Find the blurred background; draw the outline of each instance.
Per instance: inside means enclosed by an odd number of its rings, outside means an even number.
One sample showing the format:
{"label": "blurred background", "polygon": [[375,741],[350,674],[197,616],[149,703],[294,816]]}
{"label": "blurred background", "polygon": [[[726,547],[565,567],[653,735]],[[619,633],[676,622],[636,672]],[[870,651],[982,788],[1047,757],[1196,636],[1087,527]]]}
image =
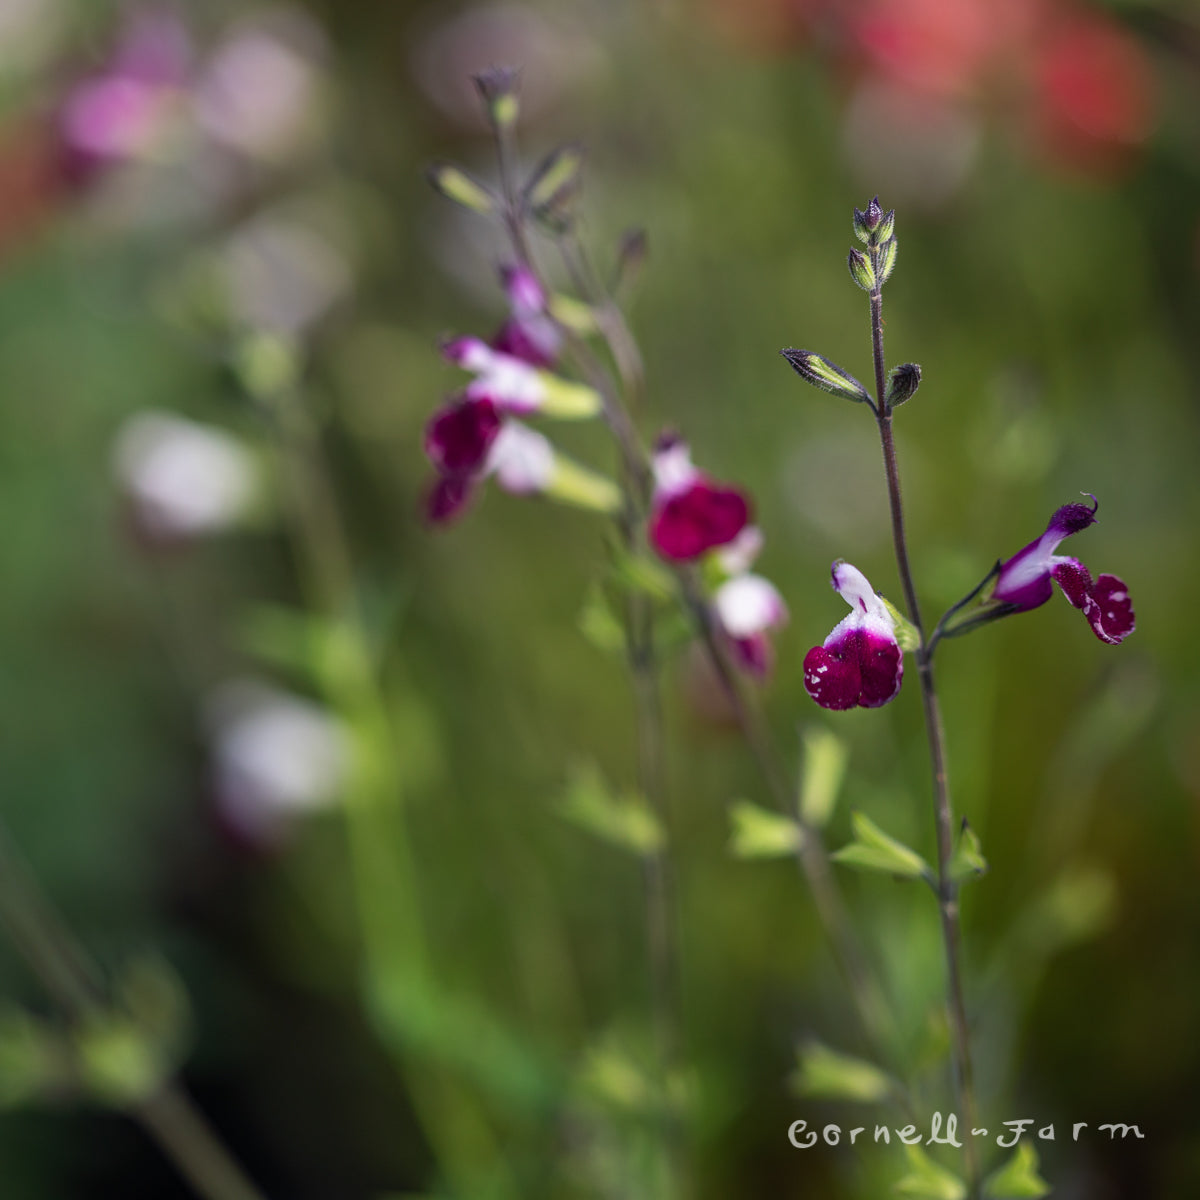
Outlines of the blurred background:
{"label": "blurred background", "polygon": [[[579,617],[605,563],[604,520],[491,490],[451,529],[422,522],[424,422],[462,380],[436,353],[446,332],[490,333],[504,316],[499,231],[431,191],[422,170],[443,158],[493,180],[490,138],[468,76],[496,62],[522,67],[521,151],[528,165],[568,139],[587,146],[582,234],[606,273],[625,229],[644,228],[650,250],[629,313],[648,367],[645,431],[679,427],[702,468],[753,491],[769,574],[792,610],[761,702],[792,764],[802,728],[828,727],[847,743],[850,765],[828,840],[845,842],[852,808],[932,856],[927,767],[915,680],[885,710],[823,713],[805,696],[800,661],[845,612],[827,584],[830,560],[846,556],[897,600],[877,439],[866,411],[801,386],[777,350],[802,345],[870,377],[867,303],[845,274],[851,211],[875,194],[897,211],[900,260],[885,297],[889,359],[922,363],[925,383],[896,419],[918,588],[935,617],[1084,490],[1100,498],[1099,520],[1068,552],[1128,582],[1139,628],[1121,648],[1102,646],[1062,599],[945,646],[939,660],[956,806],[978,831],[992,871],[963,894],[967,977],[984,1114],[1058,1127],[1038,1151],[1056,1197],[1190,1196],[1199,1190],[1200,673],[1196,370],[1200,249],[1200,25],[1186,0],[662,0],[655,2],[125,5],[103,0],[0,0],[0,505],[5,532],[0,744],[3,821],[40,886],[111,980],[151,973],[160,1036],[141,1048],[171,1067],[269,1196],[644,1197],[649,986],[639,864],[561,817],[563,791],[584,770],[622,792],[636,777],[632,706],[624,663],[582,635]],[[881,1196],[902,1170],[897,1150],[792,1149],[790,1122],[870,1126],[888,1112],[798,1097],[790,1081],[805,1037],[865,1054],[802,882],[787,862],[740,862],[729,853],[729,802],[767,803],[758,773],[690,647],[666,662],[663,692],[696,1196]],[[110,1090],[52,1052],[62,1023],[21,957],[0,945],[0,1189],[7,1200],[189,1194]],[[885,878],[840,872],[857,924],[885,974],[929,1110],[946,1105],[940,945],[929,895]],[[568,431],[573,454],[611,471],[612,450],[594,428]],[[1109,1144],[1104,1121],[1138,1124],[1145,1138]],[[348,762],[365,737],[374,755],[367,785]]]}

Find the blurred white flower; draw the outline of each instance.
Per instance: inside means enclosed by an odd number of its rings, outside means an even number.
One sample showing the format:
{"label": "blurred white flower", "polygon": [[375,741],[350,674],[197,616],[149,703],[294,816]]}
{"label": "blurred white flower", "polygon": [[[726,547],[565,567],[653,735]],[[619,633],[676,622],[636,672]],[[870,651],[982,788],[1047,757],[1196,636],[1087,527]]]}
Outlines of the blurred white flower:
{"label": "blurred white flower", "polygon": [[117,434],[112,462],[119,484],[130,499],[138,525],[147,535],[170,540],[215,532],[235,525],[252,510],[259,490],[259,472],[256,457],[246,446],[225,432],[165,411],[145,410],[128,418]]}
{"label": "blurred white flower", "polygon": [[205,132],[218,142],[248,157],[273,161],[291,154],[303,145],[313,131],[318,115],[321,76],[318,64],[324,50],[321,32],[305,17],[296,11],[281,11],[252,19],[217,49],[202,71],[193,96],[197,121]]}
{"label": "blurred white flower", "polygon": [[347,778],[351,758],[349,733],[343,723],[322,706],[258,681],[245,679],[225,683],[209,698],[205,712],[211,738],[215,792],[219,812],[233,832],[257,844],[278,840],[294,817],[337,804]]}

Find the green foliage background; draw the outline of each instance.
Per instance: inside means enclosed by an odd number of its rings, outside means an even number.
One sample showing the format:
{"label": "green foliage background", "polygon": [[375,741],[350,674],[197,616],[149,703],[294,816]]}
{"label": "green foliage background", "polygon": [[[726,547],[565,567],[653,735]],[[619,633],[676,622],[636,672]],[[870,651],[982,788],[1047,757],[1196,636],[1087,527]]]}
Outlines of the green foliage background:
{"label": "green foliage background", "polygon": [[[363,1004],[356,911],[340,814],[316,817],[275,857],[238,855],[214,833],[198,705],[208,687],[249,664],[239,630],[257,602],[296,603],[299,591],[289,545],[270,527],[151,558],[129,539],[109,471],[109,443],[123,415],[154,404],[261,437],[222,365],[164,318],[156,287],[199,238],[194,229],[110,236],[69,210],[6,255],[0,278],[0,500],[5,527],[0,752],[3,815],[48,894],[105,964],[153,947],[177,970],[194,1007],[185,1081],[271,1195],[318,1198],[418,1194],[435,1186],[410,1080],[435,1059],[513,1158],[526,1197],[611,1195],[586,1174],[637,1134],[638,1117],[597,1118],[577,1079],[597,1047],[645,1045],[647,992],[639,869],[554,812],[574,765],[593,761],[620,787],[635,775],[631,701],[622,663],[587,644],[576,624],[606,536],[600,520],[493,492],[453,530],[431,534],[418,520],[424,420],[456,382],[434,349],[445,330],[490,331],[502,313],[490,249],[421,180],[423,164],[444,156],[486,170],[486,137],[442,117],[412,80],[412,61],[442,5],[314,4],[330,33],[335,118],[331,149],[296,185],[336,189],[361,243],[357,299],[318,334],[310,382],[365,592],[381,616],[382,672],[436,981],[456,1016],[389,1039],[378,1005]],[[1163,118],[1140,163],[1120,180],[1088,180],[1031,157],[997,127],[985,126],[978,162],[950,201],[899,209],[900,263],[885,296],[889,357],[923,364],[921,393],[896,418],[916,571],[927,610],[942,611],[1084,489],[1100,497],[1100,520],[1070,551],[1129,583],[1139,629],[1119,650],[1100,645],[1062,600],[944,647],[940,670],[956,805],[979,832],[992,872],[964,895],[968,977],[984,1106],[996,1120],[1029,1115],[1059,1128],[1041,1163],[1064,1197],[1186,1196],[1200,1180],[1196,1124],[1200,750],[1196,333],[1200,159],[1195,138],[1196,67],[1156,46]],[[647,428],[680,427],[706,470],[752,487],[768,545],[761,563],[792,609],[764,706],[782,746],[797,747],[797,726],[828,724],[851,745],[850,774],[829,840],[844,842],[854,807],[930,856],[932,833],[918,696],[911,682],[886,710],[824,715],[804,696],[800,660],[843,614],[827,583],[830,559],[846,556],[897,600],[876,440],[865,412],[803,387],[776,352],[803,345],[868,378],[867,302],[845,275],[850,207],[889,187],[854,175],[840,144],[841,82],[817,45],[765,57],[723,46],[691,6],[577,5],[549,12],[587,44],[594,66],[521,132],[529,160],[568,137],[588,144],[585,233],[603,264],[626,226],[644,226],[652,248],[632,313],[650,377]],[[735,731],[705,715],[692,659],[683,652],[665,672],[687,1045],[702,1075],[696,1119],[699,1195],[875,1196],[872,1168],[845,1150],[793,1151],[789,1123],[870,1123],[788,1091],[796,1044],[806,1034],[862,1052],[803,886],[786,863],[737,862],[727,853],[729,801],[764,797]],[[0,1119],[0,1191],[15,1199],[183,1194],[167,1166],[122,1117],[54,1099]],[[841,873],[860,927],[887,972],[915,1048],[943,986],[932,906],[915,887]],[[44,1012],[36,984],[7,950],[0,957],[2,995]],[[1145,1141],[1066,1140],[1073,1121],[1138,1123]],[[572,448],[599,465],[611,460],[600,432],[571,431]],[[489,1041],[500,1024],[520,1049]],[[475,291],[445,263],[467,264]]]}

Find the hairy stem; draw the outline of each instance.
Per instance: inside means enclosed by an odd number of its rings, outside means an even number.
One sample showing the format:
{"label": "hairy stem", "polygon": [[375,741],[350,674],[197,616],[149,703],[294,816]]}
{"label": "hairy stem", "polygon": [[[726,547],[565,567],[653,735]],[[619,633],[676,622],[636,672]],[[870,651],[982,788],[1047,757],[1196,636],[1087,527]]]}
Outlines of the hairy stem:
{"label": "hairy stem", "polygon": [[[942,938],[947,975],[947,1006],[957,1098],[966,1129],[964,1147],[970,1200],[978,1200],[980,1185],[978,1157],[970,1131],[977,1125],[968,1026],[962,982],[958,887],[951,876],[950,864],[953,853],[953,813],[946,768],[945,738],[933,669],[932,644],[927,642],[913,580],[907,543],[898,466],[892,428],[892,412],[886,396],[881,285],[877,283],[870,296],[873,359],[878,406],[876,414],[886,474],[895,555],[909,618],[919,635],[916,657],[933,779],[933,795],[938,864],[937,887]],[[878,280],[878,249],[871,246],[871,261]]]}
{"label": "hairy stem", "polygon": [[[98,968],[57,915],[10,843],[5,830],[0,826],[0,919],[14,944],[70,1026],[82,1026],[105,1012],[107,999]],[[203,1200],[265,1200],[254,1185],[179,1084],[168,1081],[127,1109]]]}

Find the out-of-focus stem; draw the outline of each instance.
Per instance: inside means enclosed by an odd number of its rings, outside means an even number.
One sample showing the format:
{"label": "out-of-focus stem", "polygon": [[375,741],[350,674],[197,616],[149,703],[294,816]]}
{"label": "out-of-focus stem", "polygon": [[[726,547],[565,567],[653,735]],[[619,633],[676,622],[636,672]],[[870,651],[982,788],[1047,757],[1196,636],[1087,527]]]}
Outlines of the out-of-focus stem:
{"label": "out-of-focus stem", "polygon": [[[403,793],[387,706],[379,688],[355,596],[352,557],[332,482],[312,423],[296,391],[288,391],[273,400],[299,574],[309,604],[333,623],[344,639],[339,664],[327,681],[334,705],[352,725],[358,740],[358,761],[347,794],[347,836],[364,958],[364,982],[376,1020],[385,1022],[384,1040],[403,1072],[418,1118],[442,1171],[467,1193],[478,1186],[479,1163],[504,1182],[506,1196],[517,1195],[502,1148],[488,1122],[443,1071],[420,1062],[406,1043],[406,1031],[395,1028],[395,1003],[381,999],[391,988],[408,986],[417,1005],[427,1003],[432,991],[432,971],[406,823],[401,812]],[[398,813],[395,821],[383,821],[389,810]]]}
{"label": "out-of-focus stem", "polygon": [[[82,1026],[104,1014],[106,1000],[98,969],[49,904],[0,825],[0,918],[12,941],[70,1026]],[[179,1085],[169,1080],[127,1108],[128,1114],[142,1126],[197,1194],[207,1200],[265,1200],[197,1108]]]}
{"label": "out-of-focus stem", "polygon": [[[938,863],[937,891],[947,979],[947,1005],[957,1097],[966,1129],[964,1148],[970,1200],[978,1200],[980,1185],[979,1160],[971,1130],[977,1125],[969,1034],[962,982],[958,886],[951,876],[950,864],[953,853],[953,813],[946,768],[945,737],[933,671],[932,646],[926,639],[912,575],[906,536],[899,473],[892,428],[892,413],[886,394],[881,283],[870,292],[872,344],[877,404],[876,416],[885,466],[895,554],[909,619],[919,634],[916,657],[934,786],[933,797]],[[876,280],[879,276],[878,248],[871,246],[871,262]]]}

